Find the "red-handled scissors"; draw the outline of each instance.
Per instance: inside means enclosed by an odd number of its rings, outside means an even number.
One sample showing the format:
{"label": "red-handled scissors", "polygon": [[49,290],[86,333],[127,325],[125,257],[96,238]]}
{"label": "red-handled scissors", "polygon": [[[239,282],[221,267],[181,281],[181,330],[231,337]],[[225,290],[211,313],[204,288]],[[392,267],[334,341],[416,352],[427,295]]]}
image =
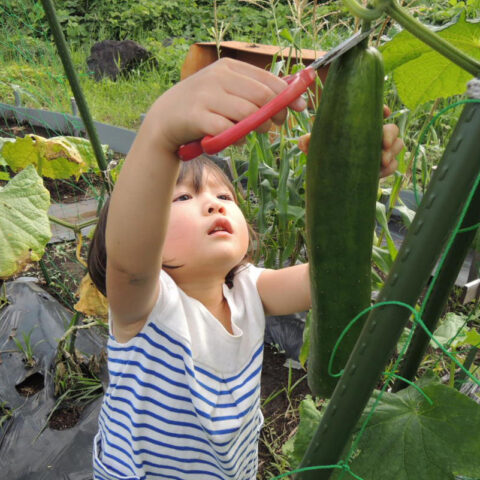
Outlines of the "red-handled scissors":
{"label": "red-handled scissors", "polygon": [[190,160],[204,153],[215,154],[238,141],[261,125],[280,111],[285,108],[306,91],[316,78],[316,70],[320,67],[328,64],[359,43],[372,32],[371,31],[359,32],[350,37],[315,61],[306,68],[294,74],[284,78],[289,84],[282,92],[255,112],[216,136],[206,136],[202,139],[190,142],[181,146],[177,153],[180,159],[185,161]]}

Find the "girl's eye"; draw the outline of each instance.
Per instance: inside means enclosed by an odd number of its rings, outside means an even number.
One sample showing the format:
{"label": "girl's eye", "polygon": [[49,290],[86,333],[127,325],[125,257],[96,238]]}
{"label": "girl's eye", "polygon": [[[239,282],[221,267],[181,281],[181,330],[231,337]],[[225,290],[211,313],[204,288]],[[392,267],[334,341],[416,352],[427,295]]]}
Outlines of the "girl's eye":
{"label": "girl's eye", "polygon": [[232,195],[230,194],[220,194],[222,195],[218,195],[218,198],[222,200],[232,201],[233,199]]}
{"label": "girl's eye", "polygon": [[185,201],[190,199],[191,197],[191,195],[187,194],[183,194],[174,198],[173,202],[181,201]]}

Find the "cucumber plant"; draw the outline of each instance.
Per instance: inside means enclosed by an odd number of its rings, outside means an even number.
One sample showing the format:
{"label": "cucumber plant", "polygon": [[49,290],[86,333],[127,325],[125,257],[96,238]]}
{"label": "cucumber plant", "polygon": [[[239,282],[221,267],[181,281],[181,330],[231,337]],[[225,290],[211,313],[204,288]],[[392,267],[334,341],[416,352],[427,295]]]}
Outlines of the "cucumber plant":
{"label": "cucumber plant", "polygon": [[[301,468],[319,465],[332,465],[337,463],[396,345],[420,295],[449,236],[452,232],[472,189],[477,187],[476,181],[480,176],[480,166],[478,162],[478,132],[480,128],[480,103],[469,103],[465,107],[436,172],[433,177],[386,282],[377,300],[378,307],[371,311],[315,434],[301,463]],[[314,471],[303,471],[296,478],[321,480],[330,478],[332,469]]]}
{"label": "cucumber plant", "polygon": [[[407,323],[439,257],[452,233],[458,234],[458,218],[463,219],[469,205],[472,212],[476,209],[474,194],[480,182],[480,166],[477,160],[479,144],[477,139],[480,128],[480,80],[476,79],[469,84],[469,95],[475,100],[465,106],[437,169],[434,174],[387,279],[371,311],[326,408],[318,428],[312,438],[300,465],[300,469],[295,478],[320,480],[330,478],[349,442],[356,426],[385,368]],[[345,0],[346,4],[359,16],[369,21],[376,19],[385,11],[420,39],[476,77],[480,74],[480,64],[459,51],[412,19],[406,17],[404,12],[394,0],[376,0],[373,9],[361,7],[356,0]],[[439,277],[445,288],[449,287],[451,274]],[[321,178],[313,177],[307,180],[307,185],[316,184]],[[356,321],[366,313],[366,310],[356,312]],[[359,106],[353,113],[354,119],[361,115]],[[314,277],[312,284],[313,298],[317,293]],[[314,220],[311,212],[309,221],[307,204],[307,225]],[[446,270],[457,268],[446,262]],[[310,341],[315,342],[315,325]],[[316,246],[309,245],[309,251],[314,253]],[[343,290],[344,299],[351,293],[347,290]],[[310,241],[318,241],[315,237],[310,237]],[[453,245],[450,239],[447,250]],[[312,274],[315,276],[315,259]],[[317,356],[318,352],[314,352],[309,355]],[[330,318],[331,323],[337,318]],[[314,316],[314,322],[319,320]]]}
{"label": "cucumber plant", "polygon": [[[458,231],[457,219],[465,214],[466,204],[470,203],[480,180],[480,168],[478,162],[478,145],[477,134],[480,128],[480,108],[479,101],[480,83],[477,79],[471,85],[469,92],[476,101],[466,105],[428,188],[388,278],[377,300],[377,305],[371,311],[345,367],[333,394],[300,465],[303,470],[295,476],[300,479],[329,479],[332,473],[332,467],[336,466],[367,403],[387,364],[425,286],[437,260],[451,233]],[[457,52],[426,29],[417,27],[415,22],[408,22],[399,14],[397,2],[384,0],[376,3],[376,9],[363,9],[358,15],[368,14],[368,21],[377,18],[385,9],[389,14],[391,9],[402,24],[406,23],[419,38],[433,46],[446,56],[474,75],[479,75],[479,63]],[[307,184],[315,184],[319,178],[309,178]],[[360,6],[355,0],[347,0],[346,4]],[[308,470],[316,466],[323,466],[323,469]],[[349,295],[350,291],[343,291],[344,299]],[[315,285],[311,291],[315,295]],[[360,109],[355,112],[359,116]]]}

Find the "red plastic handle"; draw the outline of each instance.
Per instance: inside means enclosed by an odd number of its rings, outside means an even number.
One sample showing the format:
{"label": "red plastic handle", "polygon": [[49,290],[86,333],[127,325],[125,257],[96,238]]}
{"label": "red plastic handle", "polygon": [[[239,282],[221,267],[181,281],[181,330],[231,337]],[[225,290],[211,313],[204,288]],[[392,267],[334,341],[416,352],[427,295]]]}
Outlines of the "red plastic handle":
{"label": "red plastic handle", "polygon": [[308,67],[293,75],[284,79],[290,84],[277,96],[254,113],[223,132],[215,136],[205,136],[203,139],[191,142],[181,146],[177,153],[180,159],[185,161],[193,159],[203,153],[214,154],[219,152],[238,141],[286,107],[306,91],[309,86],[313,83],[316,77],[316,72],[312,67]]}

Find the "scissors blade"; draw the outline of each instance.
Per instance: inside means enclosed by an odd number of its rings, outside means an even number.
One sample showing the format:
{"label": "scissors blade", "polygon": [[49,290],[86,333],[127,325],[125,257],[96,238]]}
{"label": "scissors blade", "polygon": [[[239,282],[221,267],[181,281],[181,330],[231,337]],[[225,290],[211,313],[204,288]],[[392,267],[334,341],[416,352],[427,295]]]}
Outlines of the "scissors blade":
{"label": "scissors blade", "polygon": [[357,45],[364,39],[370,35],[373,29],[371,29],[363,32],[359,31],[339,44],[335,47],[327,52],[321,57],[312,62],[309,67],[315,70],[321,67],[330,63],[334,60],[339,57],[352,48]]}

